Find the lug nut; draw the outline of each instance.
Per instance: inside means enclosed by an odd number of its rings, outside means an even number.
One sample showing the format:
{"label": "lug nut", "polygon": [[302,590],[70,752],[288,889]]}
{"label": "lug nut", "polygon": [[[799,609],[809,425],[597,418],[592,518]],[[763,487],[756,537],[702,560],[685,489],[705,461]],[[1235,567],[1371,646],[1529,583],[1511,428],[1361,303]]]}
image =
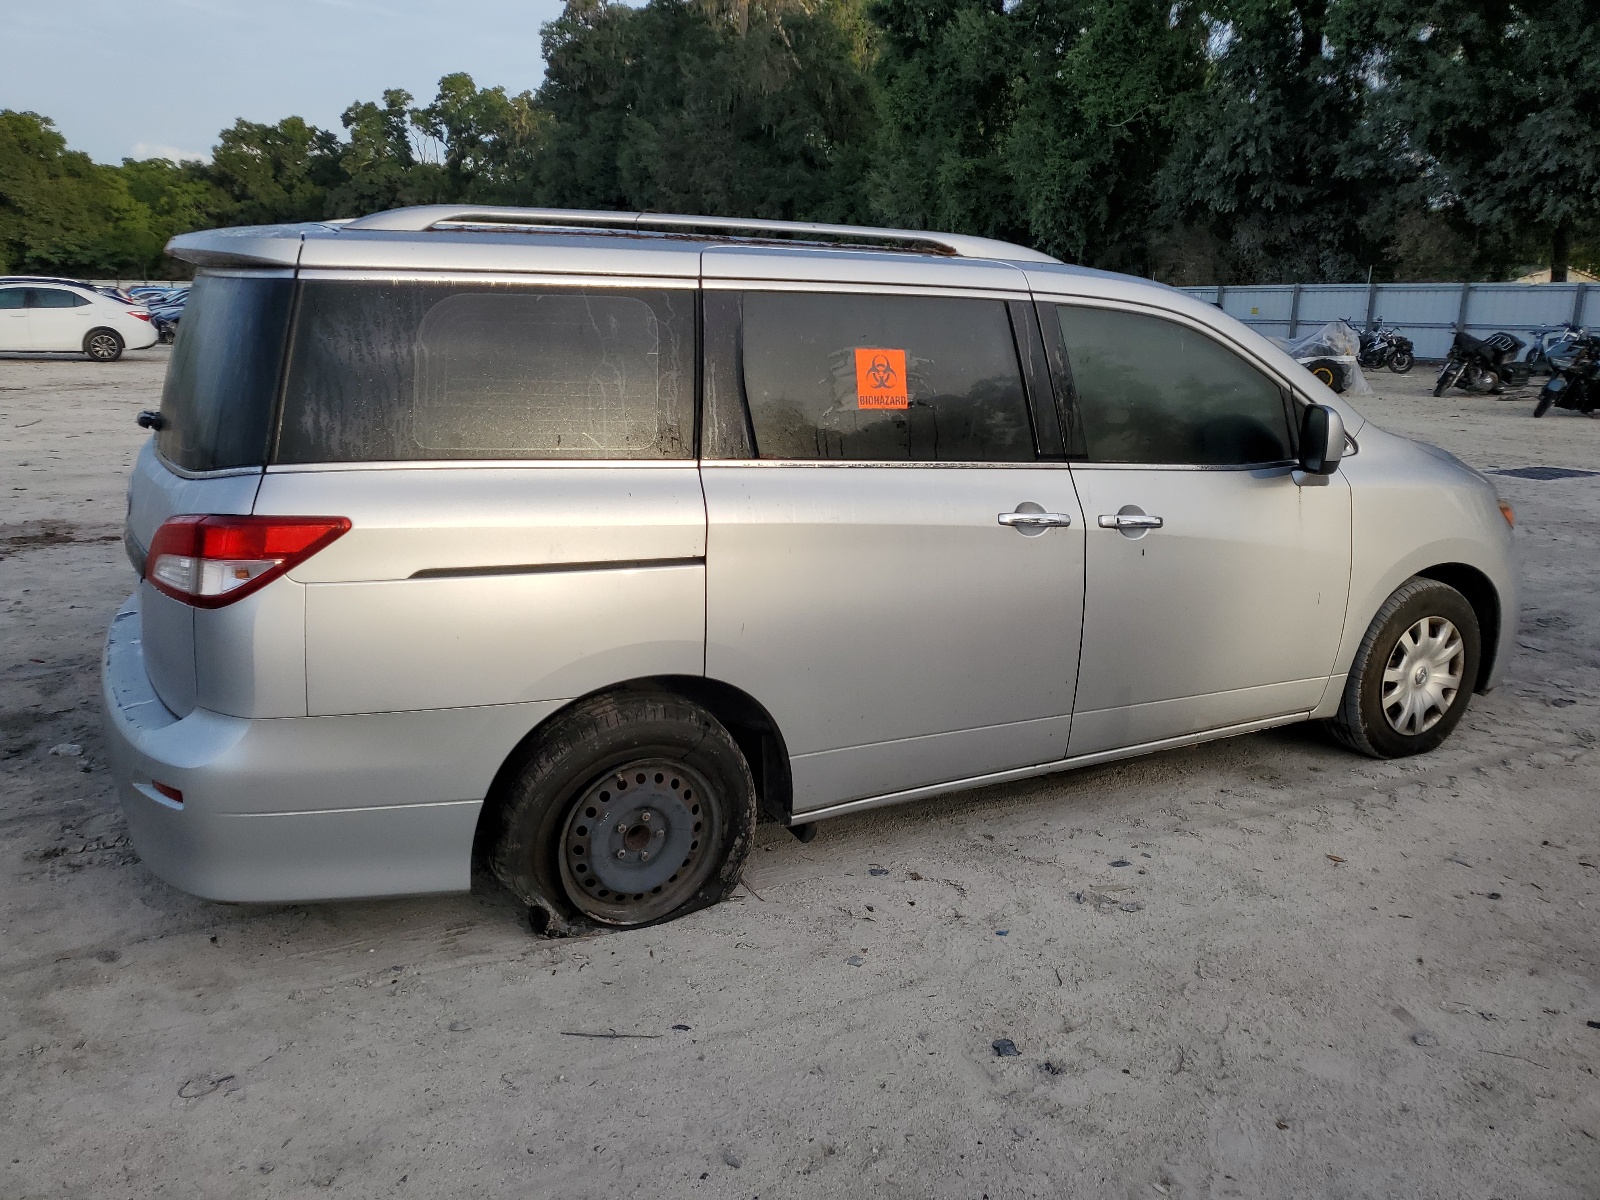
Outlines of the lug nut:
{"label": "lug nut", "polygon": [[658,839],[660,838],[664,838],[666,830],[658,828],[655,832],[653,836]]}
{"label": "lug nut", "polygon": [[625,822],[622,822],[617,825],[616,831],[620,834],[626,834],[628,827]]}
{"label": "lug nut", "polygon": [[648,861],[650,856],[648,851],[642,851],[640,854],[640,861],[643,862]]}
{"label": "lug nut", "polygon": [[648,811],[641,812],[640,820],[644,822],[649,822],[653,815]]}
{"label": "lug nut", "polygon": [[619,849],[616,853],[616,857],[619,859],[624,859],[626,855],[626,851],[623,849]]}

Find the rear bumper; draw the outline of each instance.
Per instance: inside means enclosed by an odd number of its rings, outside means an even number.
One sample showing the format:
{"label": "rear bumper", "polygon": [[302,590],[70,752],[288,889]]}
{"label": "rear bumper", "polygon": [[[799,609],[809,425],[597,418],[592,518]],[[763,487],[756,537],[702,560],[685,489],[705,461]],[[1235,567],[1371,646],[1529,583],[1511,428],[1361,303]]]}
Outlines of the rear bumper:
{"label": "rear bumper", "polygon": [[[180,719],[160,702],[145,673],[136,598],[130,598],[111,623],[103,659],[102,696],[110,762],[132,839],[143,861],[166,882],[206,899],[241,902],[293,902],[467,890],[470,885],[472,843],[483,798],[505,756],[555,703],[322,718],[245,719],[197,709]],[[157,792],[156,781],[182,792],[181,805]]]}
{"label": "rear bumper", "polygon": [[159,342],[159,333],[153,322],[136,321],[133,325],[118,331],[124,339],[125,348],[132,350],[147,348]]}

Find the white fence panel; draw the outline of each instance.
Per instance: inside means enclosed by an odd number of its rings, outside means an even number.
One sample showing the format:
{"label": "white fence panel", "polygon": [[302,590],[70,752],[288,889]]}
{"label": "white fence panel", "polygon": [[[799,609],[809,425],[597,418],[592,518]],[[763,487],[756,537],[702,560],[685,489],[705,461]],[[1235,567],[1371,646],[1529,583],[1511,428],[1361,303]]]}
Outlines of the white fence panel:
{"label": "white fence panel", "polygon": [[1502,328],[1516,329],[1564,323],[1572,318],[1575,288],[1571,285],[1507,284],[1472,284],[1469,297],[1467,321],[1469,332],[1477,333],[1480,328],[1490,332]]}
{"label": "white fence panel", "polygon": [[1534,329],[1569,322],[1600,327],[1600,285],[1583,284],[1457,283],[1393,283],[1371,285],[1266,285],[1186,288],[1187,292],[1209,303],[1221,302],[1223,310],[1268,336],[1285,337],[1300,335],[1330,320],[1345,319],[1361,326],[1369,316],[1399,330],[1413,341],[1418,358],[1443,359],[1448,353],[1457,329],[1481,337],[1503,329],[1527,340]]}
{"label": "white fence panel", "polygon": [[1416,356],[1427,359],[1439,359],[1447,356],[1461,311],[1462,286],[1458,284],[1378,284],[1374,289],[1373,318],[1396,328],[1413,342]]}
{"label": "white fence panel", "polygon": [[1298,335],[1305,335],[1317,327],[1334,320],[1347,320],[1359,327],[1365,323],[1368,294],[1367,285],[1354,285],[1303,286],[1301,290],[1296,324]]}

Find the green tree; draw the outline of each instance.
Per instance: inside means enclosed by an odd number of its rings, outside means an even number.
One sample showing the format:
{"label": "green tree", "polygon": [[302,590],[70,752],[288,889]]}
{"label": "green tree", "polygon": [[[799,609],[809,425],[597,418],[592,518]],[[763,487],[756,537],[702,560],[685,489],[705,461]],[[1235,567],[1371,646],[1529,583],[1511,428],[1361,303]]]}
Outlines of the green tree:
{"label": "green tree", "polygon": [[1023,0],[1014,11],[1021,28],[1023,73],[1018,86],[1017,110],[1006,141],[1007,158],[1032,244],[1067,260],[1110,269],[1149,273],[1156,178],[1172,147],[1179,107],[1202,82],[1202,27],[1192,7],[1163,0]]}
{"label": "green tree", "polygon": [[349,137],[338,153],[343,179],[328,190],[325,210],[328,217],[353,217],[404,205],[429,202],[446,197],[440,169],[435,165],[418,162],[411,141],[412,118],[411,95],[402,89],[385,90],[382,105],[369,101],[353,103],[343,112],[341,120]]}
{"label": "green tree", "polygon": [[318,220],[326,215],[328,192],[344,182],[338,137],[292,116],[270,125],[240,120],[220,134],[210,173],[229,201],[228,223],[241,225]]}
{"label": "green tree", "polygon": [[1359,277],[1382,252],[1367,217],[1372,189],[1389,181],[1396,164],[1372,150],[1366,119],[1368,87],[1363,61],[1329,38],[1329,0],[1209,0],[1201,16],[1208,34],[1209,58],[1203,84],[1182,96],[1174,146],[1161,172],[1159,219],[1170,225],[1209,229],[1219,249],[1217,271],[1223,282],[1340,281]]}
{"label": "green tree", "polygon": [[1001,0],[876,0],[868,12],[884,34],[875,76],[880,87],[881,129],[871,175],[873,207],[890,224],[1027,240],[1027,209],[1015,186],[1008,149],[1022,150],[1011,141],[1016,107],[1020,42],[1018,24],[1008,15]]}
{"label": "green tree", "polygon": [[118,169],[93,163],[86,154],[67,150],[65,140],[49,119],[34,113],[0,109],[0,271],[106,276],[139,273],[160,257],[161,239],[151,226],[150,213],[131,193],[127,178]]}
{"label": "green tree", "polygon": [[862,182],[873,115],[869,78],[870,30],[855,0],[721,6],[656,0],[637,10],[599,0],[570,0],[561,17],[544,28],[547,75],[537,102],[552,124],[537,170],[536,192],[543,203],[595,208],[685,209],[719,215],[831,220],[858,218],[868,210]]}
{"label": "green tree", "polygon": [[417,129],[443,146],[443,181],[437,185],[441,194],[453,200],[505,203],[528,198],[529,182],[550,121],[529,91],[510,97],[503,87],[478,89],[469,74],[457,73],[442,77],[434,103],[411,112],[411,120]]}
{"label": "green tree", "polygon": [[1426,175],[1432,206],[1473,230],[1480,264],[1495,273],[1541,244],[1555,280],[1565,280],[1574,244],[1594,240],[1600,233],[1600,31],[1592,0],[1364,0],[1351,6],[1348,37],[1363,50],[1363,65],[1379,83],[1377,95],[1385,116],[1400,133],[1403,148]]}

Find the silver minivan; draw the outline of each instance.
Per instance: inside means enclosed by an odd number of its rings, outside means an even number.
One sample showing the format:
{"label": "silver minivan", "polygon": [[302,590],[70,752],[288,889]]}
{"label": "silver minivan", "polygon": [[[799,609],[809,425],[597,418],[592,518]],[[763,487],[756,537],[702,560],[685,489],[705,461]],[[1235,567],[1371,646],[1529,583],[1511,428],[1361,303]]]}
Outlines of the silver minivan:
{"label": "silver minivan", "polygon": [[825,817],[1306,720],[1323,721],[1352,750],[1385,758],[1434,749],[1495,679],[1518,614],[1510,512],[1484,478],[1441,451],[1380,431],[1268,341],[1213,308],[1152,282],[1072,267],[1015,245],[946,234],[646,214],[426,206],[343,222],[224,230],[177,237],[169,251],[199,268],[161,401],[131,480],[126,542],[141,582],[111,624],[103,671],[111,757],[133,839],[145,863],[178,888],[221,901],[299,901],[463,890],[483,864],[551,931],[649,924],[715,902],[735,884],[760,812],[806,836]]}

